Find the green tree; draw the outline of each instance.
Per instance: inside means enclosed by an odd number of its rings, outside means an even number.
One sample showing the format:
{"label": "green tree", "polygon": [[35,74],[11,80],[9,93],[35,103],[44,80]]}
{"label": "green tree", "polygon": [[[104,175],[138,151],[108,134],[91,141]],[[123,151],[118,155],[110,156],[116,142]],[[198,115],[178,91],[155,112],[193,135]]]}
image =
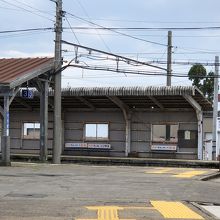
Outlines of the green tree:
{"label": "green tree", "polygon": [[204,66],[200,64],[194,64],[190,69],[188,73],[189,80],[193,81],[192,82],[192,85],[197,86],[203,93],[206,98],[210,101],[214,100],[213,99],[214,85],[214,78],[211,78],[215,75],[214,74],[213,72],[209,72],[207,75],[207,72]]}

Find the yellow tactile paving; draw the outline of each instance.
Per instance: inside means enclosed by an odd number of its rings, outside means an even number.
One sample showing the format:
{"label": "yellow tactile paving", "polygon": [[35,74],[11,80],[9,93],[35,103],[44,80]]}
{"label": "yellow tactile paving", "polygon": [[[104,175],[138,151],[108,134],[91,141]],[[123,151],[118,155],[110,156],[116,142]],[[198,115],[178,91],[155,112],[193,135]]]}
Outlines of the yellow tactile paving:
{"label": "yellow tactile paving", "polygon": [[120,210],[124,210],[124,208],[116,206],[93,206],[91,207],[86,207],[87,209],[97,211],[97,219],[77,219],[80,220],[135,220],[133,219],[119,219],[118,211]]}
{"label": "yellow tactile paving", "polygon": [[183,178],[190,178],[207,173],[209,171],[205,170],[195,170],[187,168],[155,168],[154,170],[146,171],[144,172],[147,174],[166,174],[172,176],[170,177]]}
{"label": "yellow tactile paving", "polygon": [[180,174],[173,175],[173,177],[182,178],[191,178],[195,176],[201,175],[205,173],[207,173],[207,171],[187,171],[189,172],[178,173]]}
{"label": "yellow tactile paving", "polygon": [[204,218],[180,202],[176,202],[158,201],[151,201],[151,203],[155,209],[156,209],[162,214],[165,219],[167,218],[180,219],[195,219],[200,220],[204,219]]}
{"label": "yellow tactile paving", "polygon": [[102,207],[86,207],[90,210],[97,210],[98,220],[119,220],[118,211],[119,210],[123,210],[119,207],[114,206],[110,206],[106,207],[104,206]]}
{"label": "yellow tactile paving", "polygon": [[146,171],[146,173],[153,174],[161,174],[168,173],[172,170],[174,169],[172,168],[159,168],[161,169],[157,169],[150,171]]}

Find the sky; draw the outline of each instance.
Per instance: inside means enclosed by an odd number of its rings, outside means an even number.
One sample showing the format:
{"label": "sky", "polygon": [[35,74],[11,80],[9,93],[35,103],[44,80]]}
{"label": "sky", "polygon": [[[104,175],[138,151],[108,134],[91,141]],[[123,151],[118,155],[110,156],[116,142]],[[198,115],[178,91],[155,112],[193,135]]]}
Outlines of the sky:
{"label": "sky", "polygon": [[[184,28],[197,28],[220,27],[220,15],[219,11],[220,5],[220,0],[186,0],[182,1],[174,0],[113,0],[109,1],[97,0],[63,0],[63,11],[65,11],[65,16],[63,19],[63,40],[84,46],[104,51],[165,68],[167,66],[161,63],[166,62],[167,56],[167,33],[169,29],[172,30],[172,44],[173,46],[172,61],[180,64],[173,64],[172,67],[173,74],[180,76],[186,76],[193,63],[202,63],[213,64],[215,57],[219,55],[220,51],[220,29],[216,28],[195,30],[181,30]],[[72,60],[73,65],[77,59],[80,65],[101,67],[105,69],[109,68],[125,70],[129,70],[136,74],[139,71],[149,75],[128,74],[115,72],[87,70],[74,67],[67,68],[62,74],[62,87],[100,86],[161,86],[166,85],[166,76],[160,76],[166,72],[164,71],[144,65],[133,65],[121,61],[117,62],[114,56],[93,52],[89,54],[88,50],[77,49],[74,47],[62,44],[64,65],[68,63]],[[16,30],[34,28],[53,28],[55,19],[55,2],[48,0],[0,0],[0,32],[10,30]],[[53,56],[54,52],[54,42],[55,34],[53,30],[39,31],[8,33],[0,33],[0,58],[19,57],[38,57]],[[172,77],[172,85],[191,85],[191,83],[186,77]],[[101,26],[108,28],[133,28],[131,29],[118,30],[115,32],[110,30],[94,29]],[[214,71],[214,66],[206,66],[207,71]],[[145,28],[145,30],[134,30],[134,28]],[[182,28],[180,31],[174,28]],[[160,29],[165,27],[165,31]]]}

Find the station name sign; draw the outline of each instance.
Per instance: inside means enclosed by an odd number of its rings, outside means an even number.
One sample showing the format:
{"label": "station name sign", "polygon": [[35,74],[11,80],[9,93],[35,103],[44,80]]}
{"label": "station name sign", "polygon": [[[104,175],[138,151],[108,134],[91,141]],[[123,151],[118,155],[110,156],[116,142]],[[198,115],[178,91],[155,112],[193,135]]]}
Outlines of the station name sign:
{"label": "station name sign", "polygon": [[111,149],[111,145],[109,144],[105,144],[89,143],[65,143],[65,147],[68,148],[75,148],[90,149]]}
{"label": "station name sign", "polygon": [[177,147],[176,145],[172,145],[166,144],[167,145],[163,144],[154,144],[156,145],[151,145],[151,150],[156,150],[167,151],[165,150],[170,151],[176,151]]}

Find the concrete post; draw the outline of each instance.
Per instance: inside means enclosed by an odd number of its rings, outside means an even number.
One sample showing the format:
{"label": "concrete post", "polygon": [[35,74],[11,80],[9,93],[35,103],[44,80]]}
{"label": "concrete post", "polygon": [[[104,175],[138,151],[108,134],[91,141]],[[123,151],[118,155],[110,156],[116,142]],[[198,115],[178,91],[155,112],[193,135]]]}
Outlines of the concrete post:
{"label": "concrete post", "polygon": [[218,153],[219,153],[217,148],[216,141],[216,136],[217,132],[216,129],[216,125],[218,114],[218,84],[219,66],[219,58],[217,55],[215,58],[215,70],[214,87],[213,104],[213,120],[212,137],[212,159],[214,160],[218,159]]}
{"label": "concrete post", "polygon": [[54,116],[53,137],[54,141],[53,146],[53,163],[56,164],[60,164],[61,162],[61,154],[62,142],[61,138],[62,133],[61,128],[62,127],[61,120],[61,74],[62,60],[61,53],[62,47],[61,43],[62,37],[62,18],[63,14],[62,7],[62,0],[57,0],[56,3],[56,25],[55,30],[56,34],[55,45],[55,69],[56,73],[55,76],[54,97]]}

